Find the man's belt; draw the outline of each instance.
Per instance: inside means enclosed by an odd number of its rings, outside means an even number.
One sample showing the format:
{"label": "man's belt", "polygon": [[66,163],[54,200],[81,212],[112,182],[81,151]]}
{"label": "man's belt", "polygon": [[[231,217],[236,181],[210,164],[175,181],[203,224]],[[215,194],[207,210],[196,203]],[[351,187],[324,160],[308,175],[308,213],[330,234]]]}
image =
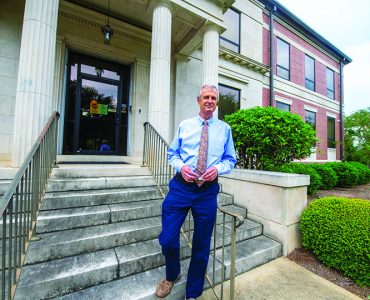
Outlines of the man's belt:
{"label": "man's belt", "polygon": [[[178,172],[179,173],[176,173],[174,177],[175,177],[176,180],[182,183],[190,185],[194,185],[197,186],[195,182],[189,182],[185,180],[182,176],[182,174]],[[212,181],[204,182],[204,184],[200,187],[207,187],[213,184],[218,182],[218,177],[217,177]]]}

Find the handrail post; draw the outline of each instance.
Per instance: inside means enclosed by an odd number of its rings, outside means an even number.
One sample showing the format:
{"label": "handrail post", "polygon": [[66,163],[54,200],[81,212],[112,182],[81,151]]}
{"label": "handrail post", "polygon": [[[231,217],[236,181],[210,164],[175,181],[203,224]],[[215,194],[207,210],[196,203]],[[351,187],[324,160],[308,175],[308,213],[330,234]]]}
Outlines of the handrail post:
{"label": "handrail post", "polygon": [[2,247],[1,252],[2,256],[1,264],[2,268],[1,273],[1,299],[13,299],[20,272],[31,237],[36,234],[36,219],[42,198],[45,194],[48,181],[50,177],[54,161],[56,161],[57,147],[56,143],[57,139],[57,122],[59,114],[55,111],[51,116],[38,137],[12,181],[8,189],[0,200],[0,212],[2,220]]}

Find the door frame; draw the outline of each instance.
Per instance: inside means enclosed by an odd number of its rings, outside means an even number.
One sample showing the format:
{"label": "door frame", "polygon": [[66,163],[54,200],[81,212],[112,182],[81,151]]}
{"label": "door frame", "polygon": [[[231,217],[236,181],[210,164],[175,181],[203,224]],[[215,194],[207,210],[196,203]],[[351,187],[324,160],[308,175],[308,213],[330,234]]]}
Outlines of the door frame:
{"label": "door frame", "polygon": [[[97,155],[127,155],[128,147],[128,125],[130,102],[129,96],[130,94],[129,87],[130,89],[131,68],[130,66],[102,58],[79,52],[72,50],[68,50],[66,87],[65,102],[64,129],[65,128],[63,136],[63,154],[66,154],[67,150],[68,128],[67,122],[70,121],[68,114],[70,105],[69,96],[71,69],[71,65],[76,63],[78,64],[77,73],[77,78],[75,106],[73,125],[73,150],[70,154],[77,155],[81,154],[86,155],[90,154]],[[91,150],[87,150],[77,151],[79,141],[80,123],[81,87],[83,78],[109,84],[117,85],[118,89],[117,106],[115,118],[115,151],[106,151],[102,152]],[[116,72],[120,75],[120,79],[116,80],[97,76],[81,72],[81,64],[96,65],[105,69]],[[126,104],[126,116],[125,120],[121,120],[121,110],[122,104]]]}

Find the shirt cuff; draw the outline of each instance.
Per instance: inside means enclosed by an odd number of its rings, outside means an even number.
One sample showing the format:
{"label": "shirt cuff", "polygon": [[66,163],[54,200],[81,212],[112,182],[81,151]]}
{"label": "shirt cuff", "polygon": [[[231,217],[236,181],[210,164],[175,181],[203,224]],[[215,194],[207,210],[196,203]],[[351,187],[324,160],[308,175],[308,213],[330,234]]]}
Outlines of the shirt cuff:
{"label": "shirt cuff", "polygon": [[219,175],[217,176],[222,175],[222,166],[223,165],[217,164],[213,166],[217,169],[218,174]]}

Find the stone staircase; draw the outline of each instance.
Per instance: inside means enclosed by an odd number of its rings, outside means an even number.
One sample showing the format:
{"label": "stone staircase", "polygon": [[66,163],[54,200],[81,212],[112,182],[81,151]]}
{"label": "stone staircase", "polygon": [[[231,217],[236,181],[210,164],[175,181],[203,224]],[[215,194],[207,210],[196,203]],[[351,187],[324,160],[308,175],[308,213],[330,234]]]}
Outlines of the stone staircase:
{"label": "stone staircase", "polygon": [[[161,203],[163,199],[148,169],[132,163],[133,164],[88,164],[84,165],[72,164],[62,164],[55,168],[38,216],[36,228],[38,239],[31,241],[15,295],[15,299],[137,299],[155,299],[155,287],[165,274],[164,261],[157,238],[161,230]],[[237,251],[236,272],[240,274],[282,255],[281,244],[262,235],[262,225],[246,219],[244,224],[237,229]],[[183,238],[181,242],[182,278],[175,286],[168,299],[184,299],[187,269],[191,253]],[[220,193],[217,201],[246,217],[246,210],[234,205],[232,196]],[[221,249],[216,251],[216,270],[215,277],[219,279],[221,275]],[[226,246],[226,277],[230,275],[229,246]],[[230,222],[226,226],[226,244],[230,245]],[[221,224],[219,226],[216,242],[219,248],[221,241]],[[212,272],[213,261],[210,257],[209,272]],[[192,231],[192,223],[184,229]],[[220,213],[218,220],[223,220]]]}

